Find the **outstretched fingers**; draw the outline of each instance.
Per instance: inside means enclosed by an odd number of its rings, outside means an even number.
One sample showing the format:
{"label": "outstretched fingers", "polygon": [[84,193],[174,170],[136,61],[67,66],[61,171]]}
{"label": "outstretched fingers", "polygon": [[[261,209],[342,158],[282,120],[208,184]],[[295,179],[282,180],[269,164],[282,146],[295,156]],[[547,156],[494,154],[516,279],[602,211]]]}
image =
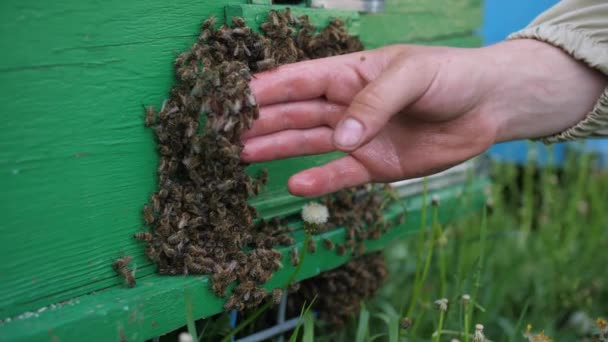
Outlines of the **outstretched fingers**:
{"label": "outstretched fingers", "polygon": [[395,48],[385,48],[376,50],[359,52],[355,53],[300,62],[281,66],[276,69],[258,73],[250,83],[253,93],[259,105],[264,106],[272,104],[308,100],[325,97],[332,102],[348,104],[352,99],[366,84],[379,75],[392,56],[400,50]]}
{"label": "outstretched fingers", "polygon": [[328,126],[332,127],[338,122],[346,107],[341,105],[335,104],[322,99],[317,99],[313,100],[288,103],[265,106],[260,109],[260,117],[254,123],[252,128],[244,133],[242,138],[246,140],[255,137],[291,129],[305,129],[314,128],[320,126]]}
{"label": "outstretched fingers", "polygon": [[371,175],[364,165],[352,156],[345,156],[321,166],[305,170],[294,175],[288,180],[288,188],[291,193],[297,196],[312,197],[320,196],[326,194],[345,188],[363,184],[371,181]]}
{"label": "outstretched fingers", "polygon": [[325,127],[318,127],[316,128],[301,130],[288,130],[249,139],[246,143],[243,151],[240,157],[246,162],[260,162],[299,156],[327,153],[335,150],[332,141],[332,129]]}

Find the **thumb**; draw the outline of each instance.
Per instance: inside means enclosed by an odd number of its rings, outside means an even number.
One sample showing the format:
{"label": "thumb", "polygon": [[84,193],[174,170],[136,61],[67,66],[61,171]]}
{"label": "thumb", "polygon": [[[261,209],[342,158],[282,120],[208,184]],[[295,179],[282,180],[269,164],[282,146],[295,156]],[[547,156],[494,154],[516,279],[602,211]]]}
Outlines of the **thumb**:
{"label": "thumb", "polygon": [[335,129],[333,135],[334,145],[340,150],[348,152],[354,150],[374,138],[394,115],[415,102],[425,93],[432,83],[438,69],[438,65],[428,59],[410,55],[409,57],[398,56],[396,62],[391,64],[374,80],[365,87],[356,95]]}

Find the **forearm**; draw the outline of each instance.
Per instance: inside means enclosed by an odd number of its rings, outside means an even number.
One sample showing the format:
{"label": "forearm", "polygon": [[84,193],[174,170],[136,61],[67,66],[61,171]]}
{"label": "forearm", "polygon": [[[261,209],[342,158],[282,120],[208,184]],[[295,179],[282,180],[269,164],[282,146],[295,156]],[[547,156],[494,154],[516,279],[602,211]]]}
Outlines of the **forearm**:
{"label": "forearm", "polygon": [[496,116],[498,130],[496,142],[544,137],[561,132],[583,120],[592,109],[608,85],[608,78],[600,72],[576,60],[560,49],[549,44],[533,40],[515,40],[481,49],[488,66],[488,76],[494,85],[489,91],[483,108],[490,115]]}

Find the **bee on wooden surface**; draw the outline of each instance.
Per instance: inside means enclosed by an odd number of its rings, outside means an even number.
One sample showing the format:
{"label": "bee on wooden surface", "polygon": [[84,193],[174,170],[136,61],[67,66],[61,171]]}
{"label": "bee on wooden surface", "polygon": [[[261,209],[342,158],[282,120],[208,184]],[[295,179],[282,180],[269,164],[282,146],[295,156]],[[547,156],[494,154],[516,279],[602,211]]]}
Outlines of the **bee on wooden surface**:
{"label": "bee on wooden surface", "polygon": [[156,116],[155,112],[154,107],[150,105],[150,106],[145,107],[146,114],[145,115],[145,126],[148,127],[149,127],[155,124]]}
{"label": "bee on wooden surface", "polygon": [[359,243],[353,251],[353,255],[359,256],[364,254],[366,248],[364,243]]}
{"label": "bee on wooden surface", "polygon": [[294,266],[298,265],[300,260],[299,257],[299,253],[297,248],[292,248],[290,252],[291,254],[291,264]]}
{"label": "bee on wooden surface", "polygon": [[337,255],[342,256],[346,253],[346,247],[342,244],[337,244],[336,247],[336,251]]}
{"label": "bee on wooden surface", "polygon": [[154,223],[155,219],[154,213],[152,207],[151,207],[147,204],[145,204],[143,210],[143,212],[144,220],[147,225],[151,225]]}
{"label": "bee on wooden surface", "polygon": [[133,258],[129,256],[125,256],[114,261],[113,265],[112,265],[115,272],[124,278],[127,287],[134,287],[136,283],[133,273],[127,266],[132,259]]}
{"label": "bee on wooden surface", "polygon": [[136,232],[133,236],[136,240],[148,242],[152,241],[153,237],[153,235],[149,232],[138,232],[137,234]]}
{"label": "bee on wooden surface", "polygon": [[325,238],[324,237],[323,242],[325,246],[328,250],[333,250],[335,246],[334,245],[333,241],[327,238]]}
{"label": "bee on wooden surface", "polygon": [[132,257],[130,256],[125,256],[114,261],[113,264],[113,268],[114,270],[118,270],[122,268],[127,266],[127,265],[132,259]]}
{"label": "bee on wooden surface", "polygon": [[315,242],[314,238],[310,238],[308,242],[308,248],[309,252],[313,253],[313,255],[316,251],[316,240]]}

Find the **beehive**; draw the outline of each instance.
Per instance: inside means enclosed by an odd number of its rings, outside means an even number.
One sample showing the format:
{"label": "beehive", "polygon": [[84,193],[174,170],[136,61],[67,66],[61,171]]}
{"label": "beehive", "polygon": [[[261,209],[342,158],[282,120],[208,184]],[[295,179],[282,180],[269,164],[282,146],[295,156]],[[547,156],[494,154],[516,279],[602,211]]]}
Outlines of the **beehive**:
{"label": "beehive", "polygon": [[[154,0],[143,3],[129,0],[99,2],[73,1],[61,4],[32,1],[5,1],[0,7],[1,36],[0,95],[4,119],[0,127],[1,248],[5,257],[0,269],[0,335],[8,340],[81,340],[85,338],[105,341],[112,339],[140,340],[169,331],[184,324],[187,315],[202,317],[222,311],[223,301],[210,293],[206,277],[162,277],[155,274],[152,265],[145,259],[142,246],[128,237],[142,228],[141,207],[155,187],[157,158],[151,132],[144,128],[142,105],[151,103],[159,107],[173,83],[171,65],[176,52],[183,51],[192,43],[202,19],[214,15],[223,21],[234,15],[243,16],[251,26],[256,26],[271,6],[269,1],[183,1],[176,3]],[[361,14],[349,11],[311,9],[302,4],[293,9],[310,15],[313,23],[322,26],[335,16],[345,20],[352,34],[358,34],[367,48],[402,42],[476,47],[481,41],[474,33],[481,20],[481,1],[465,0],[424,1],[418,0],[393,0],[386,3],[385,12],[378,14]],[[305,200],[289,195],[285,188],[287,177],[297,171],[337,157],[337,153],[252,165],[250,173],[266,167],[270,175],[268,186],[253,203],[264,217],[296,213]],[[422,196],[414,190],[405,202],[410,211],[406,224],[367,246],[367,251],[377,250],[389,241],[415,231],[419,227]],[[307,260],[298,278],[303,279],[344,263],[348,258],[321,249]],[[455,196],[463,182],[439,185],[445,221],[482,203],[479,196],[462,209]],[[133,255],[138,286],[126,290],[110,266],[112,261],[122,255]],[[292,271],[286,256],[283,269],[273,276],[267,288],[284,283]],[[478,177],[468,188],[473,194],[480,194],[486,180]],[[317,237],[341,241],[345,232],[336,230]],[[388,217],[399,214],[400,207],[392,207],[386,213]],[[296,240],[302,241],[300,232],[296,232]]]}

